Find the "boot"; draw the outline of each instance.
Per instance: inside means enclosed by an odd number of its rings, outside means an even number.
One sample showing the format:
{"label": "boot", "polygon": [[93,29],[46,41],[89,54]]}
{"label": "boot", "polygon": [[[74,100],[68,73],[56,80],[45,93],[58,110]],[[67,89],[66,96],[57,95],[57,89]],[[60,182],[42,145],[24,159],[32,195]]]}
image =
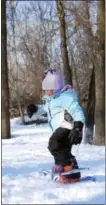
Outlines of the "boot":
{"label": "boot", "polygon": [[[63,176],[63,174],[62,176],[60,172],[58,175],[58,177],[56,181],[60,183],[64,183],[62,184],[67,183],[74,183],[79,181],[81,176],[80,172],[76,172],[78,173],[68,174]],[[72,170],[75,169],[71,166],[73,165],[67,165],[69,166],[64,166],[64,171],[62,172],[67,172]]]}
{"label": "boot", "polygon": [[62,173],[70,171],[73,169],[77,169],[78,168],[78,164],[77,161],[73,155],[71,156],[70,165],[64,166],[58,165],[54,165],[52,168],[52,178],[56,181],[60,183],[71,183],[78,182],[80,180],[81,174],[80,172],[75,173],[71,174],[64,175],[64,176],[60,174]]}

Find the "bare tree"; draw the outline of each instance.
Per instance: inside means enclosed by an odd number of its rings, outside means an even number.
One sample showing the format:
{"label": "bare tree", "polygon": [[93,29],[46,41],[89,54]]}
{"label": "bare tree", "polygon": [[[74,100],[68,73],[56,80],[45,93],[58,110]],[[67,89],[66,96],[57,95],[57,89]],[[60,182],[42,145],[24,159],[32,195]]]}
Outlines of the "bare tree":
{"label": "bare tree", "polygon": [[93,141],[93,131],[94,125],[95,109],[95,73],[94,62],[93,47],[94,37],[92,31],[92,27],[90,23],[90,17],[88,1],[82,1],[82,8],[83,24],[84,37],[86,42],[86,46],[88,55],[90,58],[92,64],[92,68],[91,79],[89,84],[89,88],[88,101],[86,111],[86,127],[85,142],[90,143],[94,142]]}
{"label": "bare tree", "polygon": [[13,55],[15,59],[16,69],[15,79],[14,84],[14,86],[15,90],[14,88],[16,98],[19,111],[21,118],[21,123],[24,124],[25,124],[24,113],[24,111],[21,104],[20,94],[18,86],[19,70],[20,66],[18,62],[17,55],[16,40],[15,23],[16,15],[16,11],[17,3],[19,2],[11,1],[10,1],[11,17],[11,24],[13,39]]}
{"label": "bare tree", "polygon": [[94,144],[99,145],[104,144],[105,142],[105,1],[101,1],[99,0],[97,3],[97,33],[96,35],[94,55],[95,55],[95,95],[96,99],[95,110],[95,133]]}
{"label": "bare tree", "polygon": [[104,88],[104,82],[105,70],[104,61],[105,57],[104,43],[105,39],[104,34],[105,11],[104,9],[105,5],[105,1],[98,1],[97,4],[97,31],[96,36],[93,35],[90,23],[89,22],[89,12],[88,1],[82,1],[83,8],[82,13],[83,11],[83,15],[79,18],[82,26],[83,24],[84,33],[87,44],[88,51],[93,67],[90,84],[89,91],[89,96],[87,108],[87,127],[91,126],[93,129],[93,124],[95,121],[95,138],[93,139],[93,143],[98,145],[103,144],[104,144],[104,135],[105,137],[104,131],[105,127],[104,122],[104,106],[105,97]]}
{"label": "bare tree", "polygon": [[69,63],[68,53],[67,46],[66,28],[65,19],[65,14],[63,4],[61,0],[57,0],[56,2],[57,8],[57,13],[59,21],[60,27],[60,40],[61,56],[63,64],[63,69],[65,80],[66,83],[71,84],[72,84],[72,76],[71,69]]}
{"label": "bare tree", "polygon": [[7,139],[11,137],[10,132],[10,127],[9,110],[9,93],[8,78],[8,74],[7,57],[7,37],[6,20],[6,1],[4,1],[2,0],[1,3],[1,47],[2,51],[1,62],[1,71],[2,79],[1,77],[2,81],[2,139]]}
{"label": "bare tree", "polygon": [[86,112],[86,129],[84,143],[87,143],[92,144],[93,142],[94,128],[95,118],[94,120],[95,116],[95,75],[94,73],[95,71],[93,66],[92,75],[91,73],[91,78],[89,86],[89,91],[88,100]]}

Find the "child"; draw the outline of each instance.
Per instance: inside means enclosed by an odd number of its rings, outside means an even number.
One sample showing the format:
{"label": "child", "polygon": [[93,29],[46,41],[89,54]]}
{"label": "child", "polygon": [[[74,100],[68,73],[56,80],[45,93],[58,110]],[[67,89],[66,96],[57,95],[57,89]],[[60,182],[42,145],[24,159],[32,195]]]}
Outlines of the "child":
{"label": "child", "polygon": [[45,76],[42,83],[42,89],[44,92],[44,99],[46,103],[45,106],[48,116],[48,122],[53,132],[53,133],[49,140],[48,147],[48,148],[50,152],[54,157],[55,164],[52,168],[52,172],[57,173],[58,177],[58,182],[62,183],[73,182],[79,181],[81,175],[79,171],[75,174],[71,174],[63,176],[61,174],[62,172],[66,172],[78,167],[78,164],[75,158],[71,153],[72,145],[76,145],[81,143],[82,139],[82,135],[83,125],[85,121],[85,119],[83,111],[80,105],[79,104],[78,99],[76,93],[73,88],[69,85],[64,86],[64,81],[63,77],[60,72],[58,72],[54,69],[50,69],[46,71]]}

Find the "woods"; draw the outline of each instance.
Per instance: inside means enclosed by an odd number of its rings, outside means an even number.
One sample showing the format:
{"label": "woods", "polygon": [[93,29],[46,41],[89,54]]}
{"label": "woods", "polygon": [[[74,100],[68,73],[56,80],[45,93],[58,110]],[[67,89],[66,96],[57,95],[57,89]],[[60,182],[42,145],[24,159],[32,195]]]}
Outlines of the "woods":
{"label": "woods", "polygon": [[21,116],[22,122],[23,125],[25,123],[24,114],[26,114],[26,106],[31,103],[36,104],[42,104],[42,96],[41,83],[44,70],[50,67],[55,68],[63,73],[65,81],[65,83],[71,84],[77,92],[81,104],[84,110],[86,118],[85,131],[85,143],[89,143],[97,145],[105,145],[105,1],[66,1],[58,0],[56,1],[29,1],[25,2],[17,1],[2,1],[1,24],[1,36],[2,62],[1,66],[2,78],[2,139],[6,138],[10,138],[10,118],[17,116]]}

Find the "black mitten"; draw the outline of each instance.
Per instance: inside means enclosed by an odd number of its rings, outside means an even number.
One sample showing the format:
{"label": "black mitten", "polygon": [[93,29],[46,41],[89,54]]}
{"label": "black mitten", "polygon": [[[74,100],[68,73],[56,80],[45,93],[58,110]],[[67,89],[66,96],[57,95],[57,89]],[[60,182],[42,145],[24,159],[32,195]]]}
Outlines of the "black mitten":
{"label": "black mitten", "polygon": [[71,145],[74,144],[76,145],[81,143],[82,139],[82,135],[83,123],[79,121],[75,121],[77,122],[74,122],[74,127],[70,132],[70,133],[68,137]]}
{"label": "black mitten", "polygon": [[37,112],[38,108],[36,105],[32,104],[31,104],[27,106],[27,113],[29,118],[30,118],[34,115],[33,114]]}

